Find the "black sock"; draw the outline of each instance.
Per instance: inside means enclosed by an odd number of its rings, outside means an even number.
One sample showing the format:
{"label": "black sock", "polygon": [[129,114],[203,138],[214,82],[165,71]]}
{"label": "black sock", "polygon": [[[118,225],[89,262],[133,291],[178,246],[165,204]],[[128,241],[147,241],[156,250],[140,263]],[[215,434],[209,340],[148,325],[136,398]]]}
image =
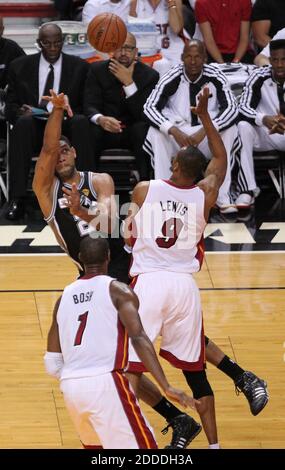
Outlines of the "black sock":
{"label": "black sock", "polygon": [[170,421],[177,416],[182,414],[184,412],[182,411],[181,411],[177,408],[170,402],[164,397],[162,397],[162,398],[157,405],[153,406],[153,409],[156,411],[165,418],[168,422]]}
{"label": "black sock", "polygon": [[225,356],[218,365],[217,368],[223,372],[230,377],[235,382],[244,371],[242,368],[226,355]]}

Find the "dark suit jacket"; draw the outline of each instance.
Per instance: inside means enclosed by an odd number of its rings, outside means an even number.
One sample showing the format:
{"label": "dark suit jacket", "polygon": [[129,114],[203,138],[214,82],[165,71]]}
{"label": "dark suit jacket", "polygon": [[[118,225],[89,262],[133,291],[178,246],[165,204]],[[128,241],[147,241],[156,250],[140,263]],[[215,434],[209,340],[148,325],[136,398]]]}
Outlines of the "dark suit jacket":
{"label": "dark suit jacket", "polygon": [[[38,83],[39,79],[39,69],[40,53],[30,55],[18,58],[10,65],[8,79],[8,89],[6,107],[6,119],[11,122],[14,123],[18,115],[19,108],[24,104],[38,107],[39,99]],[[62,53],[62,68],[59,92],[63,92],[68,95],[71,106],[74,113],[83,113],[83,95],[89,64],[80,58]]]}
{"label": "dark suit jacket", "polygon": [[107,116],[112,116],[126,124],[130,124],[144,119],[143,114],[143,106],[152,90],[158,81],[160,75],[154,69],[140,62],[136,63],[134,68],[133,79],[138,89],[130,98],[126,98],[122,83],[108,70],[109,60],[91,64],[86,83],[84,101],[84,113],[90,118],[95,114],[100,113]]}
{"label": "dark suit jacket", "polygon": [[17,58],[26,55],[24,51],[15,41],[2,37],[0,40],[0,88],[4,89],[7,83],[8,69],[11,62]]}

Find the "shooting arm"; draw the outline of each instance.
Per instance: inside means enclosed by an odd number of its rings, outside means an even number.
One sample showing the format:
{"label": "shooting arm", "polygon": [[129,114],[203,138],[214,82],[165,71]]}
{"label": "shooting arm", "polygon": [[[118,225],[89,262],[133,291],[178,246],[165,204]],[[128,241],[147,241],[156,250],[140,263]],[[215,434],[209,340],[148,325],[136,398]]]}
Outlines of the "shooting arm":
{"label": "shooting arm", "polygon": [[61,134],[61,128],[64,110],[61,108],[54,108],[47,122],[44,134],[43,146],[35,168],[35,173],[33,181],[33,189],[39,199],[40,198],[44,197],[49,193],[54,181],[55,168],[57,163],[59,146],[59,142]]}

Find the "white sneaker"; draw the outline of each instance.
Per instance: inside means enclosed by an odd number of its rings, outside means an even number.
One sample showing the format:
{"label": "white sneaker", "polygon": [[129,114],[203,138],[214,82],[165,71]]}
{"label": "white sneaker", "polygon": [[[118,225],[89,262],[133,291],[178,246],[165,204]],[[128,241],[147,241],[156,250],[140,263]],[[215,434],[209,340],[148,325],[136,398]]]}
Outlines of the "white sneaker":
{"label": "white sneaker", "polygon": [[237,213],[238,211],[238,210],[235,206],[234,204],[230,204],[232,205],[224,206],[219,207],[219,209],[220,213],[225,214],[230,214]]}
{"label": "white sneaker", "polygon": [[247,209],[251,207],[254,204],[255,200],[254,196],[250,196],[252,195],[245,193],[241,193],[236,200],[235,204],[238,209]]}
{"label": "white sneaker", "polygon": [[231,204],[229,198],[225,199],[218,199],[216,203],[217,206],[222,214],[229,214],[238,212],[238,210],[235,205],[236,204]]}

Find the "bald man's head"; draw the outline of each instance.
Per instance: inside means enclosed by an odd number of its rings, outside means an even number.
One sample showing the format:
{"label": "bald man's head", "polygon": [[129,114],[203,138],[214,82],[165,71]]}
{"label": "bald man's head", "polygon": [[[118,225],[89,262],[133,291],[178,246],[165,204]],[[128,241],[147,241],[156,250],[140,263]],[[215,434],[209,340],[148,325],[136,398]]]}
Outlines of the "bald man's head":
{"label": "bald man's head", "polygon": [[37,41],[44,57],[48,62],[52,64],[56,62],[59,58],[62,50],[63,44],[63,36],[62,31],[60,27],[52,23],[46,23],[40,27]]}
{"label": "bald man's head", "polygon": [[185,45],[183,51],[183,55],[189,48],[194,47],[196,47],[199,53],[205,57],[206,59],[206,50],[205,46],[203,42],[197,39],[190,39]]}
{"label": "bald man's head", "polygon": [[126,67],[129,67],[136,59],[138,51],[136,47],[136,40],[135,36],[131,33],[128,32],[124,43],[120,48],[115,51],[113,55],[116,60],[120,63]]}
{"label": "bald man's head", "polygon": [[41,40],[47,36],[52,35],[61,35],[62,37],[62,32],[61,28],[57,25],[52,23],[44,23],[39,29],[38,38]]}
{"label": "bald man's head", "polygon": [[205,48],[204,43],[196,39],[192,39],[186,44],[185,44],[182,56],[182,61],[184,62],[185,70],[186,74],[191,81],[195,81],[199,77],[202,72],[204,63],[206,62],[207,57]]}

